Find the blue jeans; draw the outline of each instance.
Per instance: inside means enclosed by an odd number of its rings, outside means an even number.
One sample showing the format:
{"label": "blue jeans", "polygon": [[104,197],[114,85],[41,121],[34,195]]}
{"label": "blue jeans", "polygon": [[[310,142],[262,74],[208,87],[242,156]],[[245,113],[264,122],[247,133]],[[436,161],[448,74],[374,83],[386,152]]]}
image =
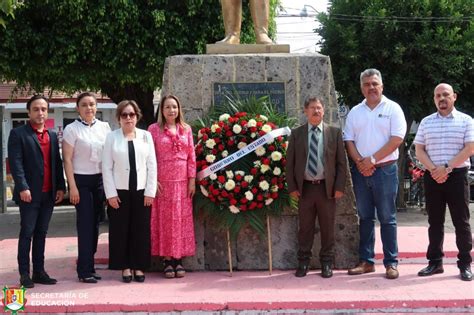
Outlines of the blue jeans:
{"label": "blue jeans", "polygon": [[19,205],[21,222],[21,227],[18,245],[18,257],[17,255],[20,275],[29,274],[30,272],[30,255],[31,243],[33,243],[32,250],[33,273],[44,271],[44,262],[45,240],[53,210],[54,202],[51,192],[43,192],[42,195],[41,201],[28,203],[20,201]]}
{"label": "blue jeans", "polygon": [[384,259],[383,261],[385,266],[398,265],[397,227],[396,214],[396,199],[398,188],[398,167],[396,163],[376,168],[374,173],[370,177],[365,177],[358,171],[356,166],[351,166],[351,172],[356,200],[356,204],[359,217],[359,232],[360,236],[359,251],[359,259],[373,264],[375,262],[374,257],[375,232],[374,228],[376,215],[380,223],[381,237],[383,245]]}

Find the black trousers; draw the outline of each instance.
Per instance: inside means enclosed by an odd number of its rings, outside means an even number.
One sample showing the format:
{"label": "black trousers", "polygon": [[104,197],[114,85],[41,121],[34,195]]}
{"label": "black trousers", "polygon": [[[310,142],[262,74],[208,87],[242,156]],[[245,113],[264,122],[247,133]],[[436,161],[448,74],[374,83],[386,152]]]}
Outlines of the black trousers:
{"label": "black trousers", "polygon": [[458,267],[470,266],[472,260],[471,256],[472,244],[472,235],[469,221],[470,217],[469,206],[469,188],[467,176],[467,168],[461,169],[454,169],[445,183],[439,184],[434,181],[428,171],[424,176],[424,182],[426,202],[426,207],[428,214],[429,230],[428,228],[429,240],[429,244],[427,252],[427,259],[431,262],[437,262],[442,261],[443,256],[444,228],[446,205],[448,205],[454,227],[455,227],[456,243],[458,250]]}
{"label": "black trousers", "polygon": [[109,268],[116,270],[130,269],[139,270],[144,270],[150,267],[151,253],[150,228],[150,219],[151,207],[144,207],[144,190],[135,191],[127,190],[118,190],[118,196],[120,200],[120,206],[117,210],[108,206],[109,226]]}
{"label": "black trousers", "polygon": [[40,201],[28,203],[21,201],[19,203],[19,208],[21,221],[20,222],[21,226],[18,244],[18,253],[17,257],[20,275],[30,274],[30,250],[32,246],[32,252],[33,272],[39,272],[44,271],[44,262],[45,242],[50,220],[52,215],[54,205],[54,201],[52,197],[52,192],[43,192]]}
{"label": "black trousers", "polygon": [[79,192],[80,201],[76,206],[76,223],[78,238],[78,250],[77,273],[79,278],[84,278],[91,277],[92,273],[95,273],[94,262],[94,255],[97,250],[97,246],[99,231],[99,218],[104,206],[104,192],[101,174],[87,175],[74,174],[75,180]]}
{"label": "black trousers", "polygon": [[314,241],[315,229],[315,220],[318,218],[320,228],[321,242],[321,249],[319,255],[321,263],[332,263],[334,255],[335,235],[334,237],[335,216],[336,206],[335,199],[328,199],[326,193],[326,188],[324,182],[317,185],[305,182],[303,188],[303,192],[299,200],[298,214],[299,220],[298,243],[299,243],[298,258],[300,262],[308,263],[312,255],[312,249]]}

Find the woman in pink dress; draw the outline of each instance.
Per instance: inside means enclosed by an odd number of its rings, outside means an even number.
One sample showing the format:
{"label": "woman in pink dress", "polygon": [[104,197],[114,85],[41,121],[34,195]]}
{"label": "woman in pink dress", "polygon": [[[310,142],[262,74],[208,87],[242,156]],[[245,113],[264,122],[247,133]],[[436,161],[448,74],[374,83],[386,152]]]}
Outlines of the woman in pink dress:
{"label": "woman in pink dress", "polygon": [[157,122],[149,126],[149,131],[152,135],[155,147],[158,169],[158,183],[157,194],[152,207],[151,220],[151,234],[152,256],[162,256],[164,260],[164,273],[166,278],[184,277],[185,271],[180,258],[195,255],[195,242],[192,203],[192,198],[195,192],[196,161],[191,127],[185,123],[180,102],[176,96],[169,95],[162,98],[157,116]]}

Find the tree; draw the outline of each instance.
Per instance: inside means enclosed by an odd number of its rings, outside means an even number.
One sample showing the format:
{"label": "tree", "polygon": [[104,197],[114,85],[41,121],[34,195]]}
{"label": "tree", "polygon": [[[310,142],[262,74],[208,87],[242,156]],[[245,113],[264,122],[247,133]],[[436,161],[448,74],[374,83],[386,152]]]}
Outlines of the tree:
{"label": "tree", "polygon": [[[474,97],[473,81],[474,41],[474,7],[471,0],[424,0],[402,1],[378,0],[332,0],[327,14],[323,12],[317,16],[322,26],[315,31],[321,36],[321,53],[330,55],[336,88],[340,93],[342,102],[351,106],[358,104],[362,97],[360,90],[359,73],[366,68],[378,68],[382,73],[384,84],[384,94],[399,103],[403,108],[409,129],[414,121],[419,121],[426,115],[435,111],[433,100],[433,89],[439,82],[449,82],[459,94],[458,106],[473,114],[474,105],[472,101]],[[400,169],[403,173],[404,159],[404,148],[402,147]]]}
{"label": "tree", "polygon": [[[195,54],[204,53],[206,43],[213,43],[222,38],[224,33],[220,4],[214,1],[194,0],[175,1],[171,0],[159,0],[155,1],[139,0],[96,1],[86,0],[32,0],[26,2],[15,11],[15,19],[7,19],[8,27],[0,31],[0,79],[6,81],[15,81],[21,86],[41,90],[46,87],[70,93],[82,90],[100,90],[115,102],[125,99],[135,99],[144,113],[144,124],[148,125],[153,122],[153,91],[161,85],[164,62],[166,57],[179,54]],[[243,23],[243,42],[251,41],[253,32],[251,23]],[[244,5],[244,21],[250,18],[248,10]],[[272,8],[276,8],[276,0],[272,0]]]}
{"label": "tree", "polygon": [[17,0],[0,0],[0,25],[4,27],[6,27],[6,25],[5,18],[10,17],[14,18],[14,10],[19,6],[21,6],[22,2]]}

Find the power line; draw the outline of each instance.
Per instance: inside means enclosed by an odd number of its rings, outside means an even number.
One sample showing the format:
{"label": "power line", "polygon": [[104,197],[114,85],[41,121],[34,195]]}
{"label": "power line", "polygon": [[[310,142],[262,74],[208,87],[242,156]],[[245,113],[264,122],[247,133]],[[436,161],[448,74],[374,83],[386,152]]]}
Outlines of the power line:
{"label": "power line", "polygon": [[376,16],[350,15],[342,14],[329,14],[329,19],[340,21],[363,22],[386,22],[409,23],[423,23],[427,22],[436,23],[444,23],[465,22],[469,22],[473,21],[474,17],[473,16],[459,17],[415,17],[393,16],[388,16],[384,17]]}
{"label": "power line", "polygon": [[411,16],[376,16],[360,15],[338,14],[330,14],[330,16],[336,16],[354,18],[363,18],[384,19],[396,19],[415,20],[422,19],[433,20],[431,19],[439,20],[455,20],[460,18],[463,19],[473,19],[474,17],[472,16],[464,16],[460,17],[448,16],[442,16],[438,17],[434,16],[433,17]]}

